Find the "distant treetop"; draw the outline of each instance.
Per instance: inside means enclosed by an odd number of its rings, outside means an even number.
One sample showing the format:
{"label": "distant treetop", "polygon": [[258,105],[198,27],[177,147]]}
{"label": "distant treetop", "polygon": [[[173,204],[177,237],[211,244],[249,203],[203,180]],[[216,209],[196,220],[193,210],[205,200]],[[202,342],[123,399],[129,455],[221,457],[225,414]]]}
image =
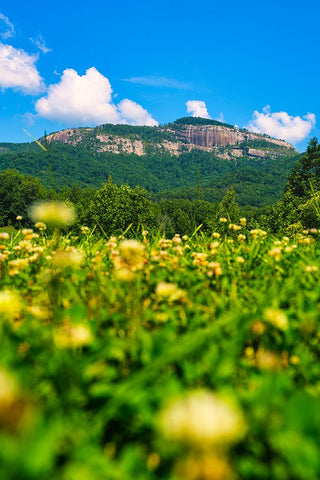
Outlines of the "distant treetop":
{"label": "distant treetop", "polygon": [[178,119],[171,124],[169,125],[209,125],[222,126],[228,128],[234,128],[234,126],[230,124],[224,123],[216,120],[199,117],[183,117],[179,119]]}

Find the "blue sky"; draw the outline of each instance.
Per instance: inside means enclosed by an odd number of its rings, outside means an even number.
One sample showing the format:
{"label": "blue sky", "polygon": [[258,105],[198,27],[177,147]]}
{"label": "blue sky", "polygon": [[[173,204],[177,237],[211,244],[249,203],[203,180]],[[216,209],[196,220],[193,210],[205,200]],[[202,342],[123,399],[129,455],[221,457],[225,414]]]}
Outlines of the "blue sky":
{"label": "blue sky", "polygon": [[0,141],[30,141],[22,129],[26,129],[35,137],[68,127],[91,126],[103,123],[123,123],[152,125],[167,123],[183,116],[199,114],[286,139],[300,151],[304,150],[310,137],[319,136],[320,114],[319,79],[320,74],[319,5],[317,1],[303,1],[271,0],[267,2],[206,0],[200,2],[165,0],[160,2],[120,0],[116,1],[65,1],[57,0],[53,3],[25,2],[19,0],[0,5]]}

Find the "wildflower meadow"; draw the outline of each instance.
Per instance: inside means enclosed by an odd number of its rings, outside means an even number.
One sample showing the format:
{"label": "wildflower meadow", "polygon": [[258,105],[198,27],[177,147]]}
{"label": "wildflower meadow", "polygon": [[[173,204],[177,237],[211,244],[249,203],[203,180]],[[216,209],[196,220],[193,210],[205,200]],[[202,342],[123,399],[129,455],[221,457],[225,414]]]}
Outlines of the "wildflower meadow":
{"label": "wildflower meadow", "polygon": [[320,333],[319,322],[320,300],[320,232],[316,229],[291,231],[288,235],[276,237],[260,228],[249,229],[245,217],[232,224],[222,217],[217,230],[203,235],[200,228],[189,236],[177,234],[170,238],[141,229],[132,239],[126,232],[117,236],[98,236],[94,229],[83,226],[77,235],[68,228],[76,216],[69,205],[42,203],[31,210],[33,228],[1,228],[0,237],[0,480],[224,480],[241,479],[314,480],[320,477],[319,441],[320,437]]}

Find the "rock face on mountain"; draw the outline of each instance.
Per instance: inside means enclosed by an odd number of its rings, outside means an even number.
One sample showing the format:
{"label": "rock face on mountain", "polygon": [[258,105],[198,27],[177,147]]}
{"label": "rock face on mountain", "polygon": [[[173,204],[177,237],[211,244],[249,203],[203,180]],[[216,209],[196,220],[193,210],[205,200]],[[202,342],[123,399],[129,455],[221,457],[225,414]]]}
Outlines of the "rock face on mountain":
{"label": "rock face on mountain", "polygon": [[250,157],[264,157],[269,154],[275,155],[289,150],[294,151],[293,147],[287,142],[249,131],[216,121],[201,119],[193,119],[188,118],[178,120],[166,126],[154,127],[136,127],[125,125],[104,125],[94,128],[67,129],[47,136],[47,141],[58,141],[75,146],[79,144],[97,152],[123,153],[143,156],[152,151],[162,151],[174,156],[178,156],[183,152],[194,150],[199,150],[216,153],[218,157],[226,159],[246,155]]}
{"label": "rock face on mountain", "polygon": [[178,135],[196,148],[197,146],[209,148],[214,147],[221,147],[231,145],[236,145],[250,141],[259,141],[263,140],[272,144],[289,149],[294,148],[290,144],[282,140],[279,140],[258,134],[235,128],[228,128],[223,126],[213,125],[182,125],[178,131]]}

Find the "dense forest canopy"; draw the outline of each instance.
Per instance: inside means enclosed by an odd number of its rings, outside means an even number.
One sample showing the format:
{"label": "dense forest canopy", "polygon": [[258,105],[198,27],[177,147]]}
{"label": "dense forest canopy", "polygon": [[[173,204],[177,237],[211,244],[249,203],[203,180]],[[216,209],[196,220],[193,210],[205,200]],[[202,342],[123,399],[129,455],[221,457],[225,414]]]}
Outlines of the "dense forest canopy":
{"label": "dense forest canopy", "polygon": [[[240,205],[262,206],[274,203],[278,200],[285,185],[287,176],[295,163],[297,156],[290,153],[286,156],[271,158],[251,158],[247,156],[230,160],[224,160],[213,153],[196,150],[183,153],[177,157],[164,152],[153,153],[142,156],[123,153],[95,152],[78,145],[74,146],[53,141],[50,148],[50,159],[55,180],[55,187],[59,189],[76,184],[82,187],[99,188],[111,176],[116,185],[127,184],[133,188],[139,186],[146,189],[157,198],[198,198],[210,201],[220,201],[228,188],[234,184]],[[39,177],[45,186],[53,188],[48,162],[48,155],[35,144],[1,144],[0,157],[0,171],[12,168],[24,174]]]}
{"label": "dense forest canopy", "polygon": [[[190,176],[198,174],[198,185],[193,185],[151,194],[147,190],[136,185],[131,186],[128,181],[117,183],[110,175],[98,187],[75,184],[66,186],[61,182],[58,190],[53,188],[48,171],[48,158],[39,151],[36,155],[36,160],[46,174],[47,186],[43,185],[40,180],[31,175],[24,175],[13,169],[0,171],[0,225],[20,225],[16,218],[18,214],[22,216],[24,225],[30,225],[29,210],[31,204],[45,198],[56,198],[73,204],[77,212],[78,223],[74,227],[77,231],[83,224],[93,228],[106,235],[119,234],[130,227],[132,234],[140,228],[146,228],[154,232],[163,232],[167,235],[182,234],[190,234],[201,225],[202,231],[210,233],[221,227],[220,218],[226,218],[226,222],[235,222],[240,215],[247,218],[248,227],[255,228],[262,227],[274,232],[286,232],[288,228],[318,228],[320,224],[319,191],[320,185],[318,168],[320,164],[320,148],[317,140],[313,138],[306,153],[299,158],[288,179],[282,186],[277,181],[287,164],[285,159],[278,163],[278,170],[265,160],[258,162],[260,168],[251,166],[244,161],[242,169],[232,169],[232,164],[224,162],[225,169],[221,178],[216,172],[216,181],[202,186],[202,177],[211,166],[210,156],[205,157],[207,162],[201,163],[196,151],[190,162],[190,155],[182,155],[175,159],[180,166],[181,171]],[[166,176],[161,181],[169,181],[176,171],[169,162],[165,170]],[[53,162],[53,172],[55,181],[59,182],[63,177],[62,172],[58,175],[57,163]],[[274,202],[273,190],[276,183],[280,191],[279,200]],[[61,145],[57,145],[59,152],[80,151]],[[61,154],[56,157],[52,155],[51,160],[59,158],[62,166],[64,158]],[[141,157],[131,156],[132,161],[141,162]],[[27,165],[31,167],[34,153],[30,152],[30,160]],[[114,159],[121,163],[121,155],[114,155]],[[77,176],[76,162],[71,162]],[[257,198],[263,198],[265,203],[259,204]],[[16,162],[19,157],[12,154]],[[167,163],[172,159],[166,158]]]}

